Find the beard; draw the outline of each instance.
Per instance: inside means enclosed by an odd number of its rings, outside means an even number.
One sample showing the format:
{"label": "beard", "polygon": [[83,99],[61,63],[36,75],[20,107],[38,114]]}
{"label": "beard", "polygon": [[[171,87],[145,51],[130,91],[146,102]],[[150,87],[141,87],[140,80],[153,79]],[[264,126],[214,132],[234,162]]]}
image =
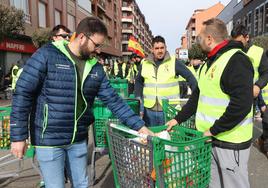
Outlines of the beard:
{"label": "beard", "polygon": [[83,60],[86,60],[91,58],[91,53],[88,48],[87,43],[84,43],[84,44],[80,46],[79,52],[81,56],[82,61]]}
{"label": "beard", "polygon": [[203,53],[207,53],[206,54],[210,52],[210,48],[203,43],[204,44],[200,44],[201,49]]}

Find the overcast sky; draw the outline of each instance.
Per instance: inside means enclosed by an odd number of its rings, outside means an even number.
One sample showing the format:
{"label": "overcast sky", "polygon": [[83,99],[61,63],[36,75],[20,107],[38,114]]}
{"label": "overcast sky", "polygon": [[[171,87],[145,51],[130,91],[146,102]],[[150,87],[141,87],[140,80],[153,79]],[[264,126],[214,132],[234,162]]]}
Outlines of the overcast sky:
{"label": "overcast sky", "polygon": [[[136,0],[139,6],[141,11],[144,15],[147,23],[148,23],[153,35],[159,35],[163,36],[166,40],[168,50],[171,54],[175,54],[175,49],[180,46],[180,38],[185,31],[186,24],[188,23],[189,19],[193,13],[194,9],[203,9],[208,8],[219,2],[219,0]],[[221,4],[227,5],[231,0],[221,0]]]}

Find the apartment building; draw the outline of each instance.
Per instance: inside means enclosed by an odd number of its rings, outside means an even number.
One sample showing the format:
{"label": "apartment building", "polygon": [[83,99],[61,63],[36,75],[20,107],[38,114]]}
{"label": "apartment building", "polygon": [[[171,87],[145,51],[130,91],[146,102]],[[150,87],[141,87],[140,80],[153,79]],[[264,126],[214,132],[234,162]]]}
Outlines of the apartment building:
{"label": "apartment building", "polygon": [[186,27],[186,33],[187,47],[188,49],[191,48],[192,44],[196,42],[196,38],[200,32],[200,31],[202,27],[202,23],[207,20],[211,18],[217,17],[218,14],[224,9],[224,5],[219,2],[211,7],[210,7],[206,9],[199,9],[195,10],[188,22],[188,23]]}
{"label": "apartment building", "polygon": [[130,36],[134,36],[141,45],[144,50],[145,54],[149,54],[150,53],[152,38],[153,38],[152,33],[150,29],[148,24],[147,24],[144,16],[135,0],[122,0],[122,17],[121,21],[122,25],[122,55],[125,60],[127,60],[129,56],[133,53],[127,50],[128,46],[128,41]]}
{"label": "apartment building", "polygon": [[0,44],[0,67],[4,76],[9,71],[13,64],[15,64],[18,60],[22,60],[26,61],[36,49],[32,42],[31,37],[33,33],[36,29],[43,28],[52,28],[56,25],[61,24],[65,25],[74,32],[76,26],[84,17],[92,15],[91,6],[91,0],[1,0],[0,3],[6,6],[13,6],[24,11],[25,15],[25,32],[15,36],[15,35],[10,38],[5,38]]}
{"label": "apartment building", "polygon": [[233,20],[234,24],[238,24],[241,23],[245,25],[250,35],[253,37],[261,35],[267,35],[268,33],[268,1],[266,0],[243,0],[238,2],[237,6],[241,7],[238,12],[236,12],[233,16]]}

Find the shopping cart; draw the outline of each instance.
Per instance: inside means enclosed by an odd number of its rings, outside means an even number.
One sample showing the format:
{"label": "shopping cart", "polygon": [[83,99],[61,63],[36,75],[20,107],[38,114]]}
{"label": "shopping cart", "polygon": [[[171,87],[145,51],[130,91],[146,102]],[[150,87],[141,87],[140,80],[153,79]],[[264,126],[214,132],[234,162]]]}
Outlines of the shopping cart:
{"label": "shopping cart", "polygon": [[[18,177],[20,172],[23,170],[23,164],[24,160],[29,159],[31,159],[32,166],[39,174],[42,180],[41,172],[37,166],[34,156],[34,148],[30,145],[29,145],[24,157],[22,160],[16,158],[11,154],[9,152],[11,144],[10,139],[10,119],[11,107],[0,107],[0,150],[6,153],[8,153],[0,158],[0,179],[5,179],[13,177]],[[43,182],[41,179],[39,186],[41,187],[43,186]]]}
{"label": "shopping cart", "polygon": [[126,98],[128,98],[128,80],[126,79],[114,78],[116,79],[111,79],[109,80],[111,85],[121,97]]}
{"label": "shopping cart", "polygon": [[[100,100],[96,99],[94,102],[93,113],[94,113],[95,121],[93,125],[93,130],[91,131],[93,134],[93,148],[91,160],[91,168],[90,170],[91,184],[94,184],[95,180],[95,169],[96,153],[107,154],[108,152],[108,145],[106,137],[106,128],[108,121],[113,121],[118,122],[118,120],[112,113]],[[136,114],[139,114],[140,106],[140,101],[137,99],[133,99],[127,98],[129,99],[124,99],[125,101]]]}
{"label": "shopping cart", "polygon": [[[207,188],[210,180],[211,148],[211,144],[207,141],[211,138],[205,137],[199,131],[179,126],[174,127],[172,132],[170,132],[171,140],[162,139],[158,137],[154,137],[143,135],[124,126],[112,123],[107,128],[108,141],[110,154],[114,176],[115,184],[116,188],[151,188],[155,187],[162,188]],[[167,126],[160,126],[150,129],[154,132],[159,132],[165,130]],[[137,139],[142,139],[138,143]],[[146,139],[146,143],[142,142]]]}
{"label": "shopping cart", "polygon": [[[165,122],[167,122],[174,118],[177,114],[178,111],[187,103],[188,99],[163,99],[162,101],[162,105],[164,114]],[[185,122],[179,125],[182,126],[183,126],[187,128],[196,129],[195,124],[195,117],[194,115],[191,117]]]}

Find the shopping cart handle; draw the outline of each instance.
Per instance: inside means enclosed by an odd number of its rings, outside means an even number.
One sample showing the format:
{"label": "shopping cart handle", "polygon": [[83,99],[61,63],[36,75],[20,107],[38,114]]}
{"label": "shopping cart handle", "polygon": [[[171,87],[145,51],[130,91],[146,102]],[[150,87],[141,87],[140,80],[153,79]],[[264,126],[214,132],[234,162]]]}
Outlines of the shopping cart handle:
{"label": "shopping cart handle", "polygon": [[127,133],[134,135],[138,137],[140,137],[144,139],[148,139],[147,138],[148,135],[140,133],[137,131],[131,129],[127,127],[121,125],[117,125],[113,123],[110,123],[110,127],[114,128]]}

